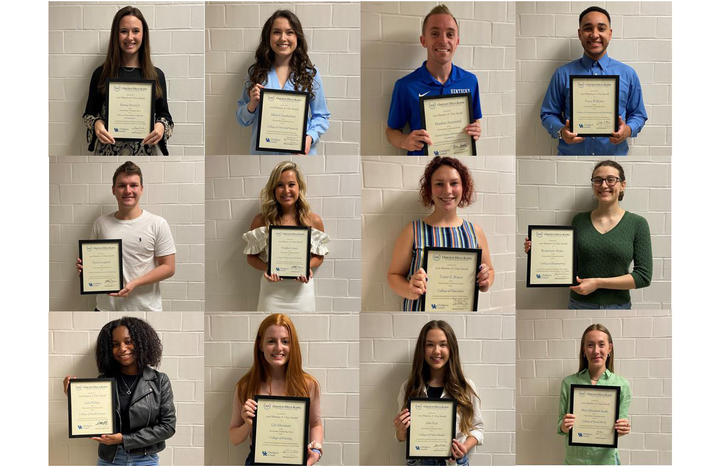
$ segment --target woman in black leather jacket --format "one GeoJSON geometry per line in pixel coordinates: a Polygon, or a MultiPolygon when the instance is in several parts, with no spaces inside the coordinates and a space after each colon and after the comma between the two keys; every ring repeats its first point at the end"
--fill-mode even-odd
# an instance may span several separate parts
{"type": "MultiPolygon", "coordinates": [[[[155,330],[143,320],[132,317],[125,317],[108,323],[101,329],[97,339],[96,362],[101,377],[113,377],[116,381],[116,401],[115,424],[120,429],[118,433],[91,438],[99,443],[97,465],[159,465],[158,453],[165,448],[165,440],[174,435],[176,419],[171,384],[167,375],[152,368],[159,365],[162,352],[162,344],[155,330]]],[[[67,376],[64,381],[66,393],[71,376],[67,376]]]]}

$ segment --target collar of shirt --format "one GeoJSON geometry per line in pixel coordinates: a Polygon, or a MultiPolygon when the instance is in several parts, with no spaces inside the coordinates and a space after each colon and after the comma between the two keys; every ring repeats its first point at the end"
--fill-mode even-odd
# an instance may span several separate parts
{"type": "Polygon", "coordinates": [[[611,60],[607,54],[605,54],[597,61],[591,58],[584,54],[580,60],[581,65],[589,72],[593,67],[597,67],[605,72],[608,67],[611,60]]]}
{"type": "Polygon", "coordinates": [[[458,72],[457,68],[452,64],[452,68],[449,76],[446,82],[443,84],[431,75],[426,66],[426,61],[423,61],[421,69],[421,81],[428,85],[432,85],[440,87],[448,87],[452,84],[457,80],[458,72]]]}
{"type": "MultiPolygon", "coordinates": [[[[578,375],[581,378],[585,379],[590,383],[591,379],[590,374],[588,370],[588,368],[585,368],[579,372],[578,375]]],[[[599,377],[599,381],[602,380],[608,380],[613,374],[611,371],[606,368],[603,374],[599,377]]]]}
{"type": "Polygon", "coordinates": [[[271,89],[294,90],[294,84],[292,78],[291,72],[283,87],[280,85],[278,77],[276,72],[274,68],[271,68],[268,73],[267,78],[267,82],[266,87],[271,89]]]}

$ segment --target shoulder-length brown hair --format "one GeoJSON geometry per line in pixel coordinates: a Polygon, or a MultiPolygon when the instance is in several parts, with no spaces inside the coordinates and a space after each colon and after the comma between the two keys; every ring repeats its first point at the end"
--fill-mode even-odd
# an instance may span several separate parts
{"type": "Polygon", "coordinates": [[[284,171],[293,171],[296,177],[298,188],[298,196],[295,206],[297,224],[305,226],[311,226],[311,211],[309,203],[306,197],[306,182],[302,173],[295,162],[288,161],[284,161],[277,164],[272,171],[268,180],[261,192],[261,212],[265,225],[279,225],[282,214],[282,209],[275,196],[275,190],[284,171]]]}
{"type": "Polygon", "coordinates": [[[98,85],[98,89],[101,94],[106,94],[106,83],[108,79],[118,78],[121,62],[121,52],[119,42],[119,25],[122,18],[129,15],[134,16],[141,21],[143,30],[143,36],[139,51],[139,60],[143,78],[155,81],[155,97],[160,98],[164,95],[154,66],[151,60],[150,53],[150,37],[148,25],[144,17],[139,9],[131,6],[126,6],[118,11],[113,18],[107,52],[100,76],[98,85]]]}
{"type": "Polygon", "coordinates": [[[253,354],[253,363],[250,369],[237,383],[237,394],[241,403],[259,393],[262,383],[269,381],[269,365],[262,352],[262,344],[264,335],[269,327],[273,325],[283,326],[287,329],[289,336],[289,353],[288,362],[285,367],[286,396],[310,397],[314,387],[318,387],[317,379],[302,370],[302,359],[297,332],[290,318],[284,314],[276,313],[268,316],[261,323],[255,339],[253,354]]]}
{"type": "Polygon", "coordinates": [[[611,345],[611,349],[608,355],[606,363],[606,368],[613,373],[614,369],[614,364],[615,354],[614,356],[615,347],[613,344],[612,337],[608,329],[603,324],[598,323],[588,326],[582,335],[579,353],[579,367],[578,372],[580,372],[584,369],[588,368],[588,362],[584,352],[584,348],[586,336],[590,331],[596,330],[604,333],[607,335],[609,344],[611,345]]]}
{"type": "Polygon", "coordinates": [[[423,326],[417,339],[414,354],[411,373],[406,386],[404,401],[404,408],[408,407],[409,398],[416,397],[425,397],[431,370],[425,361],[425,346],[428,332],[433,329],[439,329],[443,331],[446,337],[449,348],[449,356],[448,367],[445,375],[444,390],[449,396],[457,401],[457,409],[461,417],[460,428],[461,432],[468,436],[473,426],[472,422],[474,415],[474,408],[472,402],[472,396],[477,396],[469,384],[463,373],[460,361],[458,343],[452,327],[446,322],[442,320],[432,320],[423,326]]]}
{"type": "Polygon", "coordinates": [[[467,167],[459,160],[455,158],[444,156],[437,156],[428,163],[425,168],[424,173],[420,180],[420,194],[423,204],[427,207],[431,207],[433,203],[431,190],[432,186],[431,179],[435,171],[440,167],[445,165],[454,168],[458,173],[462,182],[462,195],[458,207],[464,207],[470,205],[473,200],[473,180],[467,167]]]}

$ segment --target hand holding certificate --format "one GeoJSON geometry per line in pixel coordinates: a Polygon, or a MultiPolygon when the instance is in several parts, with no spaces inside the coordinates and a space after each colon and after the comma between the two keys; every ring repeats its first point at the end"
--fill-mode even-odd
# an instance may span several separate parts
{"type": "Polygon", "coordinates": [[[619,75],[603,75],[599,76],[583,75],[570,75],[571,116],[570,121],[572,133],[577,133],[579,137],[588,136],[609,136],[618,129],[619,75]]]}
{"type": "Polygon", "coordinates": [[[575,247],[575,232],[573,226],[555,226],[549,225],[543,226],[529,225],[528,234],[531,245],[528,255],[526,282],[527,287],[559,287],[577,285],[575,280],[577,265],[575,247]]]}
{"type": "Polygon", "coordinates": [[[107,131],[116,139],[142,140],[154,129],[154,81],[150,80],[119,81],[115,80],[108,80],[107,107],[107,131]]]}
{"type": "Polygon", "coordinates": [[[81,294],[115,293],[120,291],[123,287],[122,244],[122,240],[117,239],[113,240],[79,240],[79,256],[82,262],[82,270],[80,274],[81,284],[81,294]]]}
{"type": "Polygon", "coordinates": [[[424,251],[423,266],[427,275],[426,292],[421,299],[421,311],[434,312],[469,312],[478,310],[478,289],[477,276],[481,263],[481,249],[448,248],[426,247],[424,251]]]}
{"type": "Polygon", "coordinates": [[[260,98],[258,112],[258,120],[256,149],[260,151],[269,151],[305,154],[305,137],[308,118],[309,94],[305,92],[281,90],[262,88],[260,92],[260,98]]]}
{"type": "Polygon", "coordinates": [[[586,385],[572,384],[570,390],[570,401],[569,412],[575,415],[575,422],[569,432],[569,445],[576,446],[607,447],[617,448],[618,434],[615,428],[615,424],[619,417],[620,387],[616,386],[586,385]]]}
{"type": "Polygon", "coordinates": [[[472,122],[471,103],[471,97],[469,93],[421,97],[422,128],[428,132],[431,138],[432,144],[424,147],[425,154],[432,156],[463,156],[476,155],[476,144],[474,139],[466,133],[465,128],[472,122]]]}
{"type": "Polygon", "coordinates": [[[252,444],[254,452],[254,465],[306,465],[307,459],[308,432],[309,426],[309,410],[310,398],[269,396],[258,395],[253,398],[257,404],[256,414],[252,428],[252,444]]]}
{"type": "Polygon", "coordinates": [[[67,387],[69,434],[69,438],[94,437],[115,433],[114,415],[115,407],[115,381],[111,378],[98,378],[96,379],[70,379],[67,387]]]}
{"type": "Polygon", "coordinates": [[[456,422],[456,401],[452,399],[422,398],[409,399],[408,407],[411,418],[411,424],[408,430],[406,446],[406,459],[439,458],[447,459],[452,457],[452,442],[455,436],[456,422]]]}
{"type": "Polygon", "coordinates": [[[310,273],[310,265],[311,227],[305,226],[281,226],[269,225],[268,254],[268,275],[276,274],[281,278],[297,278],[303,276],[309,279],[310,273]]]}

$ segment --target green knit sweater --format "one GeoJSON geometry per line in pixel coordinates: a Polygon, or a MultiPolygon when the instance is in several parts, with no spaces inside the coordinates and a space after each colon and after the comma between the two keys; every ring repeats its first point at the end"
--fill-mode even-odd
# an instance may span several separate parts
{"type": "MultiPolygon", "coordinates": [[[[592,224],[589,211],[575,216],[572,223],[576,231],[578,271],[578,277],[585,278],[615,277],[629,273],[629,266],[633,260],[633,269],[631,273],[637,288],[648,287],[652,277],[652,257],[650,233],[648,223],[643,217],[626,211],[623,217],[615,227],[604,234],[599,233],[592,224]]],[[[571,291],[571,297],[575,300],[599,305],[622,304],[630,302],[630,294],[628,290],[599,289],[588,295],[580,295],[571,291]]]]}

